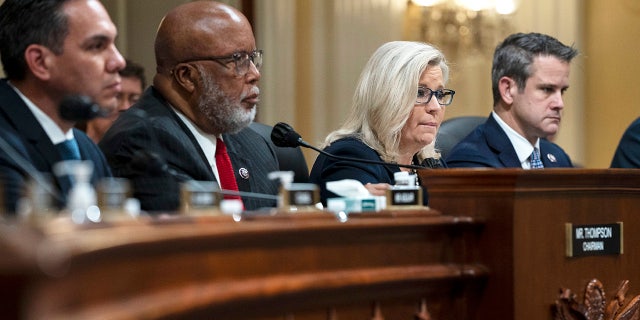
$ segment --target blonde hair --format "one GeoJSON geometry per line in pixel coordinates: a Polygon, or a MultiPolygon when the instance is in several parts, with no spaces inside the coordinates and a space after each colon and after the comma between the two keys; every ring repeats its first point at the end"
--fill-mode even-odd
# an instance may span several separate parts
{"type": "MultiPolygon", "coordinates": [[[[422,42],[394,41],[384,44],[375,51],[365,66],[360,76],[353,98],[352,107],[350,112],[341,128],[330,133],[325,140],[323,148],[342,138],[351,137],[358,139],[378,152],[383,160],[389,162],[397,162],[401,131],[410,116],[414,106],[420,77],[428,66],[438,66],[442,69],[444,84],[448,80],[449,70],[443,53],[431,45],[422,42]]],[[[439,154],[435,149],[435,140],[423,148],[417,155],[420,161],[432,157],[439,158],[439,154]]]]}

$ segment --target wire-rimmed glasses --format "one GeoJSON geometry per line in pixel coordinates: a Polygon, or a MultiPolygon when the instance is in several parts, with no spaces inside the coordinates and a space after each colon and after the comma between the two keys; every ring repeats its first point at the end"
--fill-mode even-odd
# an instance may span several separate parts
{"type": "Polygon", "coordinates": [[[226,67],[230,62],[234,62],[236,75],[241,77],[247,74],[250,68],[250,64],[253,63],[255,67],[259,70],[262,65],[263,50],[255,50],[251,52],[239,51],[227,56],[215,56],[195,58],[182,61],[179,63],[187,63],[199,61],[213,61],[217,62],[226,67]]]}

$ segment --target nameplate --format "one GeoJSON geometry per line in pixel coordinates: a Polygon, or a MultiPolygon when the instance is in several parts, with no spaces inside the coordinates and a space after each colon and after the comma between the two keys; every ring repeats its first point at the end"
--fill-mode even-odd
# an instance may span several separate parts
{"type": "Polygon", "coordinates": [[[623,222],[616,222],[618,223],[604,224],[578,225],[574,225],[570,223],[566,223],[566,257],[573,257],[607,255],[619,255],[623,253],[623,222]]]}
{"type": "Polygon", "coordinates": [[[316,203],[320,202],[319,190],[317,185],[309,183],[293,183],[280,191],[282,194],[282,203],[278,205],[282,208],[293,207],[310,207],[315,206],[316,203]]]}
{"type": "Polygon", "coordinates": [[[422,193],[421,188],[416,187],[408,188],[401,188],[393,187],[387,191],[387,207],[392,208],[398,208],[409,207],[414,208],[417,206],[422,206],[422,193]]]}
{"type": "Polygon", "coordinates": [[[189,205],[194,208],[202,208],[213,207],[218,204],[218,198],[216,194],[212,192],[202,191],[191,191],[185,198],[189,205]]]}
{"type": "Polygon", "coordinates": [[[182,183],[181,182],[180,197],[180,210],[183,214],[196,215],[205,213],[208,214],[213,214],[212,209],[218,210],[218,206],[223,198],[219,191],[219,188],[216,181],[187,181],[182,183]]]}
{"type": "Polygon", "coordinates": [[[288,190],[288,197],[290,201],[289,205],[298,206],[310,206],[315,205],[316,201],[315,190],[288,190]]]}

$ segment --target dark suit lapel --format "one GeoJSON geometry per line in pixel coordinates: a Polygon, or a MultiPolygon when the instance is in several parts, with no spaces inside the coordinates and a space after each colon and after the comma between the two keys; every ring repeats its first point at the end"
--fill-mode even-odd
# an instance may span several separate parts
{"type": "Polygon", "coordinates": [[[570,165],[563,162],[564,156],[553,152],[550,147],[550,142],[540,138],[540,147],[541,159],[545,168],[560,167],[566,167],[570,165]]]}
{"type": "MultiPolygon", "coordinates": [[[[39,137],[31,136],[28,139],[36,153],[31,152],[30,155],[36,167],[40,172],[52,172],[52,175],[56,181],[63,195],[66,195],[72,186],[72,179],[68,176],[56,176],[53,170],[53,166],[57,163],[63,161],[62,157],[47,135],[42,127],[37,122],[33,122],[33,126],[29,126],[33,129],[32,134],[39,134],[39,137]]],[[[34,117],[33,121],[36,121],[34,117]]]]}
{"type": "Polygon", "coordinates": [[[163,140],[161,141],[152,141],[152,144],[164,144],[164,147],[153,148],[153,151],[159,152],[165,159],[170,166],[179,171],[188,167],[193,179],[207,181],[217,181],[206,157],[196,138],[167,102],[154,87],[150,87],[143,94],[139,102],[139,107],[147,113],[147,120],[152,129],[155,134],[152,140],[163,140]],[[175,147],[167,144],[162,137],[163,132],[166,132],[173,136],[169,141],[179,141],[181,146],[175,147]],[[168,152],[162,150],[169,149],[179,149],[185,153],[168,152]]]}
{"type": "MultiPolygon", "coordinates": [[[[268,144],[266,139],[249,128],[246,128],[236,134],[227,134],[223,135],[232,164],[237,184],[240,191],[261,193],[265,194],[274,195],[278,193],[278,182],[268,178],[269,173],[278,170],[277,158],[272,146],[268,144]]],[[[272,207],[276,205],[276,200],[259,199],[252,197],[243,197],[245,208],[255,209],[263,207],[272,207]]]]}
{"type": "MultiPolygon", "coordinates": [[[[62,160],[61,156],[26,104],[8,84],[4,79],[0,84],[0,97],[2,97],[2,102],[0,108],[15,130],[21,136],[25,138],[27,142],[32,147],[27,146],[27,150],[35,168],[41,172],[52,172],[52,168],[54,164],[62,160]]],[[[54,177],[64,195],[70,188],[71,184],[69,179],[61,179],[54,177]]]]}
{"type": "MultiPolygon", "coordinates": [[[[53,166],[57,163],[63,161],[62,157],[42,128],[39,125],[39,130],[42,130],[42,135],[40,139],[30,141],[38,151],[40,157],[35,156],[32,154],[31,156],[39,170],[45,172],[53,172],[53,166]]],[[[70,189],[72,185],[70,177],[66,176],[62,176],[60,177],[56,176],[55,181],[56,179],[63,194],[66,194],[70,189]]]]}
{"type": "Polygon", "coordinates": [[[506,133],[505,133],[491,114],[485,126],[485,136],[489,146],[496,155],[500,162],[506,167],[521,167],[521,164],[515,151],[506,133]]]}
{"type": "Polygon", "coordinates": [[[251,180],[257,178],[251,175],[255,172],[250,172],[247,168],[256,168],[253,164],[254,159],[250,159],[243,155],[251,154],[251,152],[243,151],[242,143],[233,143],[240,138],[239,133],[235,135],[224,134],[223,137],[224,141],[227,141],[231,143],[226,143],[228,152],[232,163],[237,184],[240,191],[251,191],[251,180]]]}

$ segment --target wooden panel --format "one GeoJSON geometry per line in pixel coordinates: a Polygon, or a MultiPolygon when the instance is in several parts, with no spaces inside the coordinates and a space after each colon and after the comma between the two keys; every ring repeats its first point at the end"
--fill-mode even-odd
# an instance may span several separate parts
{"type": "Polygon", "coordinates": [[[449,169],[424,171],[420,173],[423,182],[429,190],[430,206],[449,215],[461,215],[484,219],[485,229],[478,242],[478,260],[486,265],[491,273],[476,316],[469,319],[551,319],[550,307],[557,297],[560,288],[584,288],[591,279],[597,278],[603,282],[605,288],[613,292],[621,280],[630,280],[630,293],[640,292],[640,252],[634,247],[640,240],[640,235],[634,230],[640,230],[640,220],[637,216],[640,208],[640,170],[608,169],[556,169],[534,170],[506,169],[449,169]],[[569,258],[565,256],[565,223],[584,224],[597,224],[612,223],[624,221],[624,254],[620,255],[569,258]]]}
{"type": "Polygon", "coordinates": [[[50,223],[44,229],[8,224],[0,224],[0,248],[4,259],[0,266],[0,279],[4,292],[0,297],[0,311],[16,318],[79,319],[97,318],[106,319],[150,318],[282,319],[286,315],[300,315],[297,319],[326,319],[328,310],[333,310],[340,319],[369,318],[373,301],[379,302],[383,312],[412,314],[420,300],[425,299],[433,312],[440,319],[466,319],[472,311],[465,301],[481,290],[487,268],[467,258],[470,250],[467,245],[480,231],[481,223],[472,219],[442,215],[437,210],[424,210],[352,215],[344,223],[327,213],[282,214],[271,216],[246,216],[240,222],[228,217],[177,217],[85,226],[50,223]]]}

